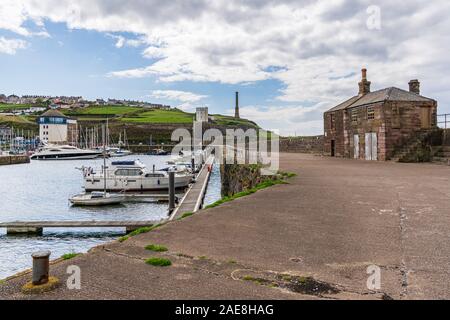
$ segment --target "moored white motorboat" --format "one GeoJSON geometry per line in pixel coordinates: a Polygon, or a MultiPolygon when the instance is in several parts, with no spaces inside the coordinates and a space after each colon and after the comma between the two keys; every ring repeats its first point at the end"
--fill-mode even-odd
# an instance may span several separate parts
{"type": "Polygon", "coordinates": [[[71,197],[69,200],[73,205],[78,206],[98,206],[115,205],[120,204],[125,200],[125,196],[121,194],[113,194],[102,192],[91,192],[93,193],[82,194],[71,197]]]}
{"type": "MultiPolygon", "coordinates": [[[[169,171],[159,170],[151,171],[147,169],[145,165],[138,160],[134,161],[113,161],[109,166],[97,173],[91,168],[83,168],[84,180],[84,187],[86,192],[103,190],[117,192],[126,191],[124,192],[136,191],[140,192],[143,191],[168,190],[169,186],[169,171]]],[[[175,188],[183,188],[189,186],[190,183],[193,182],[194,176],[191,172],[170,170],[175,172],[175,188]]]]}
{"type": "Polygon", "coordinates": [[[99,157],[102,155],[102,151],[97,150],[81,149],[73,146],[67,145],[46,145],[37,152],[30,156],[31,160],[69,160],[90,159],[94,159],[99,157]]]}

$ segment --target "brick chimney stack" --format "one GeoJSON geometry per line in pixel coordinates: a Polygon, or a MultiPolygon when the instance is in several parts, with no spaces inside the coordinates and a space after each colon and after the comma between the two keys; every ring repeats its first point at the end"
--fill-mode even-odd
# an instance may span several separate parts
{"type": "Polygon", "coordinates": [[[412,93],[416,93],[414,94],[420,95],[420,83],[416,78],[415,80],[411,80],[409,83],[409,91],[412,93]]]}
{"type": "Polygon", "coordinates": [[[371,92],[370,91],[371,82],[367,80],[367,69],[363,68],[365,69],[362,69],[362,79],[360,83],[359,84],[359,95],[362,96],[367,94],[371,92]]]}
{"type": "Polygon", "coordinates": [[[239,111],[239,92],[236,92],[236,99],[235,114],[235,118],[239,119],[240,118],[239,111]]]}

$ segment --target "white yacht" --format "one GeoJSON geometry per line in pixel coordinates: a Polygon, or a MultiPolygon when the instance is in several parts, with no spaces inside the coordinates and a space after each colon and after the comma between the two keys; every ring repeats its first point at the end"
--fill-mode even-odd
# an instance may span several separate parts
{"type": "MultiPolygon", "coordinates": [[[[85,191],[88,192],[104,190],[109,191],[123,191],[127,192],[134,191],[143,191],[166,190],[169,188],[169,171],[160,170],[150,171],[139,161],[113,161],[110,166],[98,173],[91,168],[83,168],[85,184],[84,182],[85,191]],[[104,173],[106,170],[106,177],[104,173]]],[[[182,171],[184,172],[175,172],[175,188],[181,188],[187,187],[193,181],[194,177],[193,173],[182,171]]]]}
{"type": "Polygon", "coordinates": [[[81,149],[73,146],[67,145],[47,145],[42,148],[31,156],[31,160],[66,160],[89,159],[93,159],[102,156],[102,151],[97,150],[81,149]]]}
{"type": "Polygon", "coordinates": [[[113,205],[120,204],[125,201],[125,196],[121,194],[112,194],[104,192],[93,192],[89,194],[82,194],[71,197],[69,200],[74,206],[100,206],[113,205]]]}

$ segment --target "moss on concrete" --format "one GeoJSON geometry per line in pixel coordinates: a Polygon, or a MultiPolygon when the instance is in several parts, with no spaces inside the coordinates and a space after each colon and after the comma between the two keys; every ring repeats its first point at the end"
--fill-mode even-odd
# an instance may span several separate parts
{"type": "Polygon", "coordinates": [[[136,236],[140,234],[147,233],[160,227],[166,223],[160,223],[162,224],[157,224],[153,226],[147,227],[143,227],[136,230],[132,232],[125,236],[119,238],[118,240],[119,242],[123,242],[127,241],[130,237],[132,237],[136,236]]]}
{"type": "Polygon", "coordinates": [[[33,285],[32,282],[29,282],[22,287],[22,293],[27,294],[40,294],[51,291],[55,289],[59,286],[60,282],[58,278],[54,277],[49,277],[49,282],[43,285],[33,285]]]}
{"type": "Polygon", "coordinates": [[[168,251],[168,248],[164,246],[151,244],[145,247],[145,249],[149,251],[160,252],[164,252],[168,251]]]}
{"type": "Polygon", "coordinates": [[[154,266],[164,267],[171,266],[172,264],[172,262],[168,259],[156,257],[151,257],[153,258],[146,259],[145,262],[147,264],[154,266]]]}
{"type": "Polygon", "coordinates": [[[80,254],[78,253],[67,253],[69,254],[65,254],[60,257],[64,260],[69,260],[74,258],[80,254]]]}

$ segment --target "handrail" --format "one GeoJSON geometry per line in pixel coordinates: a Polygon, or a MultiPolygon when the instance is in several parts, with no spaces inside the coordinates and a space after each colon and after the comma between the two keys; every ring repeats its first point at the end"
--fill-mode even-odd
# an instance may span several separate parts
{"type": "Polygon", "coordinates": [[[443,128],[446,129],[450,128],[450,114],[439,114],[441,115],[437,115],[438,120],[437,123],[438,126],[443,125],[443,128]],[[443,121],[439,121],[440,118],[443,118],[443,121]]]}

